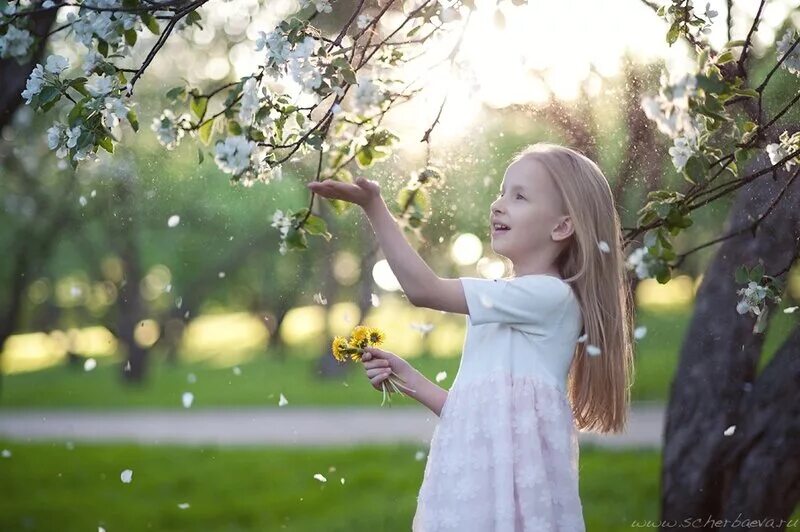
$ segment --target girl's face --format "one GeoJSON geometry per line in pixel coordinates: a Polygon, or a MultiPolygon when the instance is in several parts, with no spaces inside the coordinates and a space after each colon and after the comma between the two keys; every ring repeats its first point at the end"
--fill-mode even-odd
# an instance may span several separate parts
{"type": "Polygon", "coordinates": [[[524,157],[509,166],[505,173],[500,192],[490,207],[490,224],[492,248],[497,254],[507,257],[515,266],[518,275],[550,271],[561,246],[560,241],[571,234],[571,222],[564,212],[563,203],[558,190],[542,165],[532,157],[524,157]],[[511,228],[507,230],[495,229],[495,223],[503,224],[511,228]]]}

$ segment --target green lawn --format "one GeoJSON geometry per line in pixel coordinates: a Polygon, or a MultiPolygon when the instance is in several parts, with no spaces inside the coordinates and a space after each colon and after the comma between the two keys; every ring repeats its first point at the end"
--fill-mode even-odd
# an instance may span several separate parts
{"type": "MultiPolygon", "coordinates": [[[[51,407],[117,408],[132,407],[181,407],[181,393],[192,390],[195,397],[193,407],[249,405],[277,406],[281,392],[292,405],[337,406],[348,405],[375,406],[380,403],[381,395],[370,386],[361,367],[354,363],[348,365],[348,373],[341,378],[322,379],[315,369],[315,361],[305,356],[288,355],[284,362],[277,360],[273,353],[266,353],[241,366],[241,374],[236,376],[231,369],[219,369],[200,364],[170,365],[153,356],[148,381],[141,387],[120,386],[120,362],[100,359],[97,369],[85,373],[82,368],[55,367],[35,372],[4,376],[0,393],[0,408],[51,407]],[[189,372],[196,376],[196,383],[188,383],[189,372]]],[[[639,312],[637,324],[647,326],[647,334],[636,345],[635,379],[632,392],[633,400],[665,401],[668,393],[689,316],[685,310],[670,312],[639,312]]],[[[418,357],[409,361],[433,382],[438,372],[445,371],[448,376],[438,384],[447,389],[451,386],[459,365],[459,357],[418,357]]],[[[779,314],[768,332],[766,351],[772,354],[794,323],[791,316],[779,314]]],[[[409,398],[399,397],[392,405],[400,407],[413,404],[409,398]]]]}
{"type": "MultiPolygon", "coordinates": [[[[0,478],[5,489],[0,501],[0,530],[87,531],[102,526],[109,532],[148,530],[169,531],[186,530],[245,531],[409,531],[425,461],[415,459],[415,453],[426,447],[403,446],[339,448],[320,450],[275,448],[192,448],[78,444],[70,451],[63,443],[22,444],[0,440],[0,448],[12,450],[11,458],[0,459],[0,478]],[[119,475],[125,468],[133,471],[132,483],[124,484],[119,475]],[[326,477],[326,483],[313,478],[318,472],[326,477]],[[189,503],[188,509],[179,509],[179,503],[189,503]]],[[[628,530],[632,519],[656,519],[658,508],[658,473],[661,457],[654,451],[609,452],[585,446],[581,453],[581,491],[587,530],[608,532],[628,530]]]]}

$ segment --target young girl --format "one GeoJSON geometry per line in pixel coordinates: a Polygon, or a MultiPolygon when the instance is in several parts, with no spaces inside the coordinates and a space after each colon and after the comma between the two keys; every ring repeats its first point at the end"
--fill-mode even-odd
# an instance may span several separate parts
{"type": "Polygon", "coordinates": [[[328,180],[308,185],[315,193],[356,203],[364,209],[392,269],[410,302],[417,306],[469,315],[460,368],[449,392],[428,380],[400,356],[370,347],[362,358],[366,373],[377,390],[392,371],[407,381],[406,393],[441,416],[433,434],[413,522],[413,532],[455,531],[498,532],[585,531],[578,485],[578,429],[620,433],[625,426],[632,376],[632,301],[625,280],[619,220],[608,181],[595,163],[572,148],[537,142],[518,153],[507,168],[498,198],[490,206],[491,249],[512,261],[514,276],[505,279],[439,278],[413,250],[384,203],[377,183],[361,178],[354,185],[328,180]]]}

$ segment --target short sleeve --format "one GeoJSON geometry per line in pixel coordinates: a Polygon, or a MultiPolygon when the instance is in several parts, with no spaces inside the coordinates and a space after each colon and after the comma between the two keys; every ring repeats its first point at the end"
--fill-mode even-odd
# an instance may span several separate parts
{"type": "Polygon", "coordinates": [[[567,283],[553,276],[547,275],[530,275],[509,279],[487,279],[468,277],[460,277],[468,308],[470,321],[474,326],[489,323],[504,323],[524,331],[542,334],[546,332],[547,327],[562,316],[565,304],[570,295],[571,289],[567,283]]]}

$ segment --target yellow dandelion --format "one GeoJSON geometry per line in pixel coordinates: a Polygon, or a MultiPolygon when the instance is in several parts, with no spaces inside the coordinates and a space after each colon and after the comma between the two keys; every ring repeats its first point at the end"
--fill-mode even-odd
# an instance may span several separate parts
{"type": "Polygon", "coordinates": [[[355,347],[363,348],[369,346],[369,337],[371,329],[369,327],[360,325],[355,327],[352,332],[350,340],[350,344],[355,347]]]}
{"type": "Polygon", "coordinates": [[[346,352],[350,347],[346,338],[340,336],[336,336],[332,343],[332,353],[335,359],[340,362],[345,362],[347,353],[346,352]]]}
{"type": "Polygon", "coordinates": [[[385,334],[379,329],[374,327],[369,330],[369,345],[375,346],[379,346],[383,343],[385,339],[385,334]]]}

